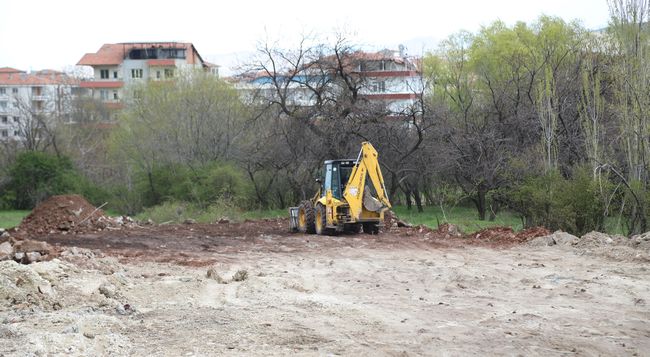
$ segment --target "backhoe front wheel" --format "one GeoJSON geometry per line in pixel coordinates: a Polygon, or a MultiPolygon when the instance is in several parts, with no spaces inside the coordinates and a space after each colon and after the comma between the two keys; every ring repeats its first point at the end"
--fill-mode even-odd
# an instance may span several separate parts
{"type": "Polygon", "coordinates": [[[326,208],[321,204],[317,204],[315,211],[315,228],[316,234],[320,235],[324,235],[329,234],[329,229],[328,231],[327,225],[326,208]]]}
{"type": "Polygon", "coordinates": [[[374,235],[379,233],[379,227],[377,223],[368,222],[364,222],[363,225],[363,232],[367,234],[371,234],[374,235]]]}
{"type": "Polygon", "coordinates": [[[316,232],[315,228],[315,224],[314,209],[311,201],[302,201],[298,209],[298,230],[303,233],[312,234],[316,232]]]}

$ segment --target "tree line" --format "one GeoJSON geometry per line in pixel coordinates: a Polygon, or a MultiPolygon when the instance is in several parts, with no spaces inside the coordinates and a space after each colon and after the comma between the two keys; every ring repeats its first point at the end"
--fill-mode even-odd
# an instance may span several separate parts
{"type": "MultiPolygon", "coordinates": [[[[63,125],[49,131],[56,135],[56,154],[70,157],[82,175],[95,184],[95,199],[111,201],[117,209],[130,213],[170,200],[188,201],[207,206],[222,199],[246,209],[288,207],[316,192],[315,180],[324,159],[355,157],[361,141],[370,141],[378,149],[390,199],[418,210],[433,204],[444,211],[458,204],[473,204],[480,219],[493,219],[504,208],[519,213],[526,226],[543,225],[579,233],[594,229],[603,230],[613,222],[628,234],[648,231],[649,206],[648,175],[650,90],[649,11],[648,0],[613,0],[609,2],[611,19],[608,27],[594,32],[577,23],[543,15],[531,24],[520,22],[510,26],[498,20],[474,33],[462,31],[451,36],[420,60],[421,84],[413,87],[414,104],[395,114],[386,104],[368,100],[363,94],[370,84],[358,69],[361,59],[354,55],[360,48],[340,33],[327,42],[306,35],[294,46],[267,42],[259,45],[257,55],[242,66],[234,83],[191,71],[170,82],[155,82],[132,87],[118,123],[108,130],[97,125],[101,106],[81,101],[76,103],[77,125],[63,125]],[[243,87],[241,79],[264,76],[265,86],[243,87]],[[97,166],[107,168],[109,175],[97,175],[97,166]]],[[[6,157],[3,185],[4,206],[16,206],[19,193],[12,169],[20,162],[22,149],[14,147],[6,157]]]]}

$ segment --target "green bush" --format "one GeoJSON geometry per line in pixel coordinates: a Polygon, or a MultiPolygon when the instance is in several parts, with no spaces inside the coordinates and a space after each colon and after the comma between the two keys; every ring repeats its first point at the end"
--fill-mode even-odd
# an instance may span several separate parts
{"type": "Polygon", "coordinates": [[[541,225],[553,230],[560,229],[577,235],[581,235],[592,230],[602,230],[604,222],[604,214],[605,206],[603,198],[603,192],[607,192],[609,188],[609,183],[600,188],[587,169],[577,169],[572,178],[565,178],[557,171],[550,172],[544,175],[527,178],[520,186],[513,189],[509,195],[510,206],[524,218],[524,226],[529,227],[541,225]]]}
{"type": "Polygon", "coordinates": [[[250,186],[244,174],[231,164],[214,162],[191,170],[188,166],[179,164],[170,164],[157,167],[149,173],[139,173],[137,181],[137,190],[141,195],[143,205],[148,207],[158,205],[168,201],[174,201],[189,202],[204,208],[223,199],[231,201],[239,206],[247,206],[251,192],[250,186]]]}
{"type": "Polygon", "coordinates": [[[30,209],[43,200],[52,195],[75,193],[88,197],[90,201],[96,204],[107,197],[105,192],[92,184],[75,169],[70,159],[63,156],[57,156],[46,153],[29,151],[18,155],[15,162],[8,169],[8,182],[0,199],[0,204],[6,208],[23,209],[30,209]]]}

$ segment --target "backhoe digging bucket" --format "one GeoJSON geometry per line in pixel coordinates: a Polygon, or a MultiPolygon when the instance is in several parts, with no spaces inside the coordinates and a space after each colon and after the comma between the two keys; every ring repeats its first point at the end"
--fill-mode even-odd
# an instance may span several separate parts
{"type": "Polygon", "coordinates": [[[291,232],[297,232],[298,230],[298,217],[299,207],[289,207],[289,217],[290,227],[289,227],[291,232]]]}

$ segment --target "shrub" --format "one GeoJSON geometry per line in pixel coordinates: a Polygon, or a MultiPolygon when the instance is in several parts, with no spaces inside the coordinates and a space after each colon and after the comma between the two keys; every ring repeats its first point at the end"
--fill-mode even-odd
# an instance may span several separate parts
{"type": "MultiPolygon", "coordinates": [[[[513,189],[509,195],[510,207],[523,216],[525,227],[541,225],[553,230],[561,229],[576,235],[581,235],[592,230],[602,230],[604,221],[604,214],[605,206],[600,189],[591,176],[589,171],[585,169],[577,169],[572,178],[564,178],[559,172],[555,171],[539,176],[529,177],[519,186],[513,189]]],[[[604,193],[608,191],[608,186],[604,188],[604,193]]]]}
{"type": "Polygon", "coordinates": [[[137,189],[141,194],[144,206],[153,206],[168,201],[177,201],[188,202],[206,208],[216,202],[224,199],[241,206],[247,206],[251,192],[248,182],[243,173],[231,164],[215,162],[192,169],[187,166],[179,164],[171,164],[158,166],[149,173],[141,172],[138,176],[137,189]]]}
{"type": "Polygon", "coordinates": [[[52,195],[74,193],[90,196],[92,202],[105,198],[104,191],[99,190],[77,171],[69,158],[62,156],[57,156],[41,152],[28,151],[18,155],[15,162],[10,166],[8,172],[9,180],[5,187],[5,191],[2,196],[3,205],[16,209],[30,209],[43,200],[52,195]]]}

